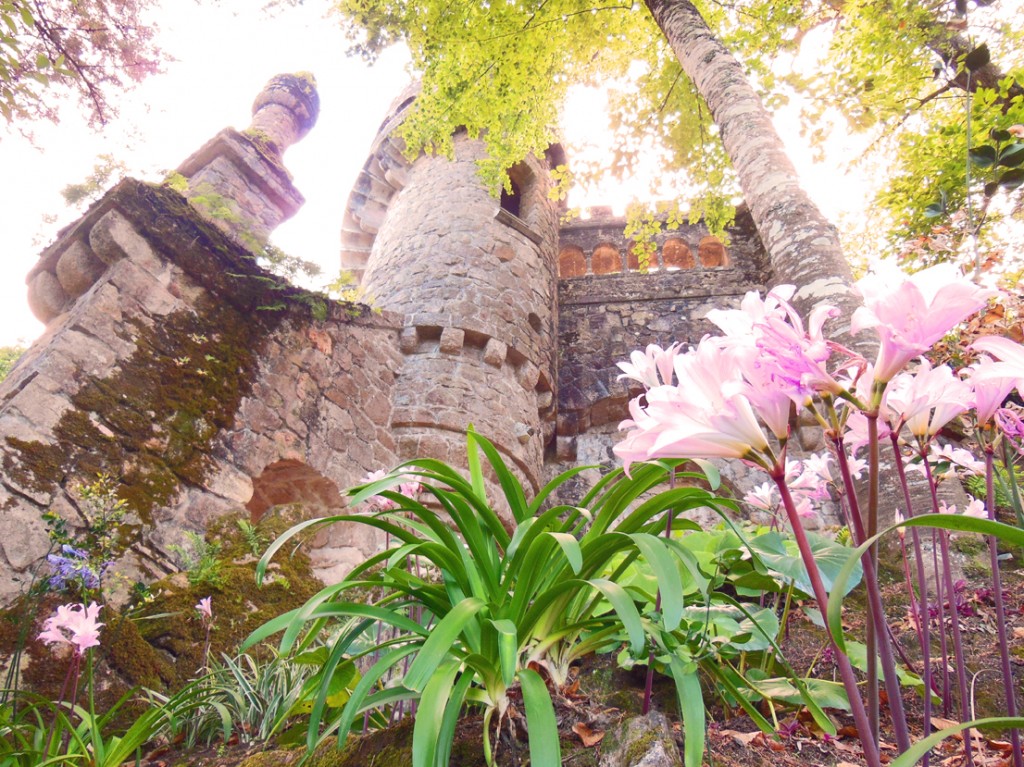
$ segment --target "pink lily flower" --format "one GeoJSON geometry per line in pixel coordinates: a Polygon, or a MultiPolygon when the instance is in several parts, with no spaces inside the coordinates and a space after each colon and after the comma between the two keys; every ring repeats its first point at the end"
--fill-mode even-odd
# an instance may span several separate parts
{"type": "Polygon", "coordinates": [[[87,607],[83,604],[66,605],[58,606],[56,614],[44,621],[44,630],[38,635],[39,639],[48,645],[59,644],[66,644],[75,648],[76,654],[81,655],[90,647],[99,646],[99,629],[105,624],[96,622],[101,608],[97,603],[93,602],[87,607]]]}
{"type": "Polygon", "coordinates": [[[968,504],[963,513],[964,516],[969,516],[981,519],[990,519],[990,517],[984,503],[981,499],[974,499],[968,504]]]}
{"type": "Polygon", "coordinates": [[[764,482],[753,490],[745,494],[744,498],[744,502],[755,508],[770,512],[776,511],[779,502],[775,486],[769,482],[764,482]]]}
{"type": "Polygon", "coordinates": [[[203,618],[204,621],[212,621],[213,617],[212,608],[212,597],[208,597],[202,598],[194,607],[200,614],[203,618]]]}
{"type": "Polygon", "coordinates": [[[1019,390],[1024,389],[1024,347],[1004,337],[996,336],[987,336],[978,339],[972,344],[971,348],[993,355],[1001,361],[995,362],[989,359],[983,359],[970,367],[970,380],[975,392],[975,405],[978,423],[983,424],[988,422],[1002,404],[1009,392],[1015,388],[1019,390]]]}
{"type": "Polygon", "coordinates": [[[934,368],[924,361],[914,375],[901,374],[892,380],[887,398],[889,408],[899,414],[899,420],[904,423],[913,435],[919,437],[932,437],[954,418],[967,410],[972,404],[973,392],[969,384],[956,377],[950,367],[945,365],[934,368]]]}
{"type": "Polygon", "coordinates": [[[738,309],[715,309],[707,312],[706,318],[721,329],[728,340],[754,345],[756,338],[755,326],[770,316],[777,316],[784,319],[787,314],[784,307],[795,292],[795,285],[780,285],[770,290],[763,301],[757,291],[747,292],[738,309]]]}
{"type": "Polygon", "coordinates": [[[799,408],[810,395],[827,392],[836,396],[844,390],[827,368],[827,364],[832,354],[833,346],[823,335],[823,326],[826,320],[838,315],[838,309],[829,305],[819,305],[811,311],[806,330],[798,313],[786,303],[780,302],[788,320],[778,314],[768,315],[755,327],[758,334],[757,347],[770,368],[772,377],[799,408]]]}
{"type": "Polygon", "coordinates": [[[767,448],[767,442],[750,402],[741,392],[743,383],[729,357],[713,339],[705,338],[695,350],[675,358],[676,386],[660,386],[650,389],[646,395],[646,406],[642,408],[637,398],[630,402],[631,419],[621,422],[619,429],[629,430],[625,438],[613,450],[624,461],[627,472],[632,462],[660,458],[715,457],[742,458],[767,448]]]}
{"type": "Polygon", "coordinates": [[[666,350],[655,344],[649,344],[644,352],[632,351],[629,362],[618,362],[617,366],[624,372],[618,376],[619,381],[624,378],[636,380],[649,389],[662,385],[671,385],[675,359],[679,352],[680,344],[672,344],[666,350]]]}
{"type": "Polygon", "coordinates": [[[912,359],[927,350],[958,323],[983,307],[996,291],[982,288],[966,280],[955,266],[942,263],[909,276],[888,261],[883,267],[858,281],[856,286],[864,298],[864,306],[857,309],[852,318],[851,329],[853,333],[873,327],[881,340],[875,367],[875,378],[881,382],[888,382],[912,359]]]}

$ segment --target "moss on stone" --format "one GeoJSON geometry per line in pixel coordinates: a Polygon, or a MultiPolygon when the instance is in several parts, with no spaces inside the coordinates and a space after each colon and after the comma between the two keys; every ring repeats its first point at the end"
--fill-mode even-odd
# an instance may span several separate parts
{"type": "Polygon", "coordinates": [[[304,752],[299,750],[272,750],[258,753],[248,756],[238,764],[238,767],[286,767],[299,761],[304,752]]]}
{"type": "Polygon", "coordinates": [[[139,321],[133,322],[136,349],[109,377],[87,379],[72,399],[73,408],[63,414],[54,431],[57,441],[54,445],[8,439],[8,444],[18,456],[17,465],[35,489],[52,490],[70,477],[84,478],[105,472],[120,479],[119,496],[147,523],[154,509],[169,504],[183,484],[202,485],[214,464],[209,454],[217,432],[232,425],[235,413],[255,377],[262,332],[261,325],[232,308],[209,298],[196,302],[195,312],[176,311],[148,326],[139,321]]]}
{"type": "Polygon", "coordinates": [[[126,680],[132,686],[136,685],[155,690],[167,690],[176,678],[175,671],[166,660],[149,644],[144,640],[136,622],[120,615],[107,622],[103,637],[104,657],[114,671],[126,680]]]}
{"type": "MultiPolygon", "coordinates": [[[[323,587],[312,573],[308,557],[301,553],[274,559],[263,586],[258,586],[255,579],[256,558],[248,550],[236,522],[248,516],[242,512],[214,521],[207,532],[206,541],[221,545],[221,585],[189,584],[184,577],[172,576],[151,585],[150,592],[157,595],[146,611],[159,617],[141,622],[139,628],[142,637],[172,662],[176,675],[170,687],[179,686],[202,667],[205,630],[194,607],[201,598],[211,597],[214,614],[213,630],[210,635],[210,655],[215,659],[222,653],[234,655],[245,638],[263,623],[303,604],[323,587]]],[[[287,514],[269,514],[257,526],[265,540],[272,540],[296,520],[287,514]]]]}

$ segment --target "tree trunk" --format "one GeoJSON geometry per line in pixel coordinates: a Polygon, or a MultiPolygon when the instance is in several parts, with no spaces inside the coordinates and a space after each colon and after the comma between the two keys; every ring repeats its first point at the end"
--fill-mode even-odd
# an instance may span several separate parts
{"type": "Polygon", "coordinates": [[[742,67],[715,35],[689,0],[644,0],[687,75],[708,104],[742,188],[743,194],[773,267],[775,284],[795,284],[798,289],[793,301],[803,313],[820,300],[837,306],[843,311],[844,326],[838,330],[842,341],[849,342],[848,321],[859,300],[852,288],[851,270],[843,255],[836,230],[800,187],[798,176],[761,101],[744,74],[742,67]]]}

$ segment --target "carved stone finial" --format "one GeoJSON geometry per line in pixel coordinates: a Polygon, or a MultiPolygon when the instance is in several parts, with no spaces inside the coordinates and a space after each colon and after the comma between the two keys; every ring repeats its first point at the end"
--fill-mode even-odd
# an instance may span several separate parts
{"type": "Polygon", "coordinates": [[[258,133],[281,154],[290,146],[305,136],[316,122],[319,112],[319,100],[314,77],[309,73],[280,74],[272,78],[258,95],[253,105],[253,120],[248,130],[249,133],[258,133]]]}

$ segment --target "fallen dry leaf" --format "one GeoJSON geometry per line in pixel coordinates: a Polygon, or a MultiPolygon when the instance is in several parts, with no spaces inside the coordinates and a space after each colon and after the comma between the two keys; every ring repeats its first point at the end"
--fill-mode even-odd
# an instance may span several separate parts
{"type": "Polygon", "coordinates": [[[748,733],[744,733],[733,730],[726,729],[721,731],[722,736],[731,736],[742,745],[749,745],[757,738],[763,734],[759,731],[756,731],[748,733]]]}
{"type": "MultiPolygon", "coordinates": [[[[934,730],[940,730],[958,726],[960,722],[956,720],[948,719],[941,717],[933,716],[931,719],[931,723],[934,730]]],[[[963,736],[962,732],[956,732],[948,736],[958,740],[963,740],[963,736]]]]}
{"type": "Polygon", "coordinates": [[[596,745],[602,741],[606,733],[600,730],[593,730],[582,722],[578,722],[572,728],[573,732],[579,736],[584,746],[588,748],[596,745]]]}

